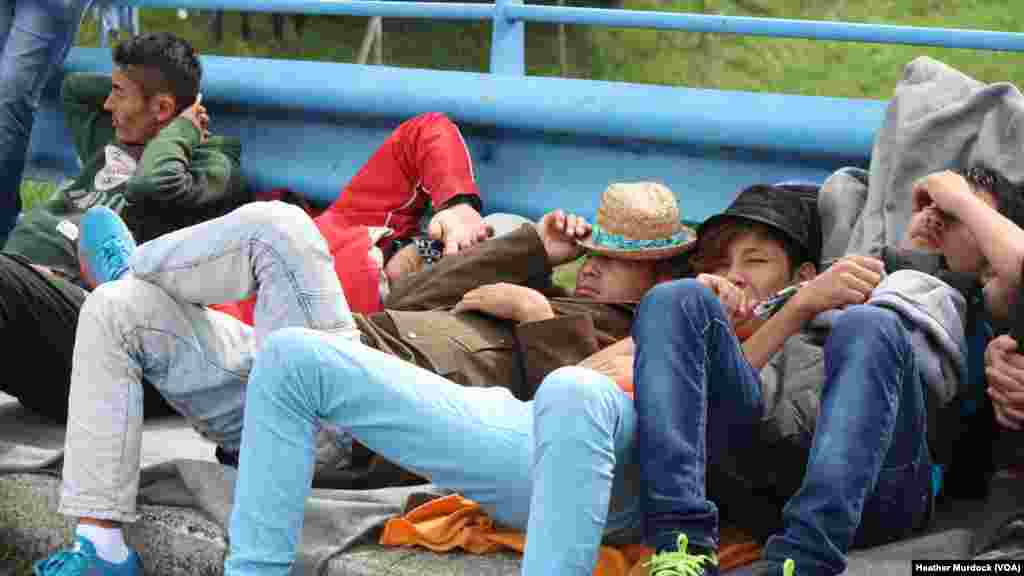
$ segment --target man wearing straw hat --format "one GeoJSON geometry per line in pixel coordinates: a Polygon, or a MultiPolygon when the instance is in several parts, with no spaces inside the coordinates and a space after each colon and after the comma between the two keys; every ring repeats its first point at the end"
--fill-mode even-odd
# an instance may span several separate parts
{"type": "MultiPolygon", "coordinates": [[[[141,244],[130,257],[132,272],[96,288],[83,305],[77,335],[70,398],[61,512],[120,536],[120,523],[135,521],[141,435],[141,380],[145,378],[208,439],[228,451],[240,450],[243,419],[260,433],[275,429],[299,443],[284,450],[261,450],[273,463],[252,455],[241,462],[241,475],[271,489],[277,501],[252,494],[255,484],[241,482],[242,505],[232,523],[230,573],[266,565],[273,558],[293,559],[303,507],[314,470],[314,429],[319,419],[349,430],[363,445],[443,487],[457,490],[482,504],[500,522],[524,529],[530,500],[534,418],[545,405],[529,401],[543,378],[554,369],[580,362],[602,348],[629,335],[635,304],[659,279],[672,275],[673,256],[683,253],[694,233],[682,225],[674,193],[658,183],[614,183],[604,192],[594,227],[579,217],[557,210],[519,229],[442,259],[422,272],[407,275],[393,285],[384,312],[369,315],[351,314],[326,244],[305,212],[283,203],[256,202],[224,216],[141,244]],[[317,396],[326,403],[313,414],[300,405],[292,416],[247,409],[254,392],[261,403],[267,389],[246,392],[250,374],[264,373],[276,390],[293,390],[292,401],[304,398],[311,383],[330,385],[317,396]],[[254,328],[204,306],[257,295],[254,328]],[[551,285],[551,269],[587,252],[588,258],[579,271],[572,296],[551,285]],[[293,376],[307,370],[324,374],[313,381],[293,376]],[[280,361],[295,362],[293,371],[277,372],[280,361]],[[283,519],[280,530],[266,525],[283,519]]],[[[121,548],[111,560],[97,550],[88,561],[101,567],[138,563],[138,556],[121,548]]],[[[107,224],[99,228],[126,234],[125,228],[107,224]]],[[[568,541],[550,543],[554,550],[571,547],[568,541]]]]}

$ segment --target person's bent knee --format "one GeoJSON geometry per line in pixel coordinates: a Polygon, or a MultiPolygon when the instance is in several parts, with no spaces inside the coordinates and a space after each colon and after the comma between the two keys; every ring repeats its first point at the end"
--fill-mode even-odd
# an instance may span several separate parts
{"type": "Polygon", "coordinates": [[[87,296],[80,311],[80,317],[93,317],[108,320],[117,320],[128,319],[132,317],[140,318],[146,315],[144,311],[149,305],[157,305],[148,293],[160,289],[155,286],[131,275],[127,275],[121,278],[99,285],[87,296]]]}
{"type": "Polygon", "coordinates": [[[275,200],[263,202],[253,202],[238,208],[239,215],[261,235],[300,246],[312,244],[326,248],[326,244],[321,234],[310,216],[300,207],[284,202],[275,200]]]}
{"type": "Polygon", "coordinates": [[[335,379],[330,382],[335,390],[349,382],[363,384],[365,380],[346,373],[359,368],[355,359],[361,344],[342,338],[332,338],[320,331],[301,327],[289,327],[276,330],[268,335],[256,357],[249,381],[250,401],[253,393],[275,398],[286,404],[299,407],[316,417],[324,417],[325,402],[330,401],[326,379],[335,379]]]}
{"type": "Polygon", "coordinates": [[[569,366],[557,369],[546,376],[540,386],[534,398],[534,409],[538,412],[578,413],[598,409],[608,411],[614,406],[615,395],[624,394],[608,376],[587,368],[575,366],[569,366]]]}
{"type": "Polygon", "coordinates": [[[672,319],[680,314],[685,314],[684,308],[694,304],[701,308],[708,310],[722,310],[718,299],[710,289],[694,279],[682,279],[669,282],[660,283],[649,290],[641,300],[637,312],[636,323],[653,322],[663,328],[667,323],[672,324],[672,319]]]}
{"type": "MultiPolygon", "coordinates": [[[[359,347],[363,344],[341,337],[333,337],[319,330],[302,327],[286,327],[271,332],[266,338],[260,351],[256,356],[253,372],[258,368],[262,371],[271,368],[275,370],[276,375],[293,381],[315,383],[319,373],[329,359],[329,354],[340,353],[339,359],[353,361],[354,353],[353,347],[359,347]]],[[[279,382],[267,382],[272,386],[276,386],[279,382]]]]}
{"type": "Polygon", "coordinates": [[[295,205],[278,200],[262,201],[248,203],[238,208],[238,212],[243,215],[245,220],[251,223],[283,230],[289,230],[294,227],[303,225],[305,220],[311,220],[308,214],[301,208],[295,205]]]}
{"type": "Polygon", "coordinates": [[[649,290],[641,300],[640,308],[655,308],[659,310],[666,310],[685,301],[718,301],[711,290],[695,279],[682,279],[673,281],[660,283],[649,290]]]}
{"type": "Polygon", "coordinates": [[[323,345],[323,333],[318,331],[302,327],[287,327],[274,331],[268,335],[259,354],[256,358],[256,362],[265,368],[271,366],[288,374],[296,374],[315,367],[320,363],[316,353],[317,347],[323,345]]]}
{"type": "Polygon", "coordinates": [[[871,338],[875,335],[884,335],[890,338],[898,339],[906,337],[907,333],[900,315],[894,310],[873,305],[855,305],[847,308],[837,315],[831,327],[830,337],[851,337],[860,339],[871,338]]]}

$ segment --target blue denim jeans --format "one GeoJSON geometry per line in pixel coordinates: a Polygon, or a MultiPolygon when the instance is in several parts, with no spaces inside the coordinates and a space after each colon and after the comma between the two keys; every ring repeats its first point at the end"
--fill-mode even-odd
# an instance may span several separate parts
{"type": "Polygon", "coordinates": [[[4,244],[7,236],[14,225],[21,207],[19,191],[35,114],[44,85],[63,62],[74,40],[81,17],[92,0],[9,0],[0,7],[0,179],[0,247],[4,244]]]}
{"type": "Polygon", "coordinates": [[[304,502],[309,494],[313,470],[314,425],[321,420],[347,429],[362,443],[384,457],[426,477],[439,487],[454,490],[478,502],[500,524],[528,532],[522,574],[588,576],[593,570],[603,530],[616,530],[637,525],[639,510],[624,481],[631,454],[635,419],[629,398],[607,377],[583,368],[565,367],[549,374],[530,403],[517,400],[504,388],[467,388],[365,345],[308,329],[288,328],[271,334],[256,357],[248,386],[239,471],[230,526],[231,551],[225,565],[225,575],[288,575],[302,530],[304,502]]]}
{"type": "Polygon", "coordinates": [[[642,301],[632,330],[636,346],[635,366],[635,405],[639,423],[637,427],[637,448],[642,481],[641,506],[644,511],[644,531],[647,544],[659,550],[675,549],[677,533],[686,533],[693,546],[718,547],[718,510],[706,497],[706,466],[715,455],[744,450],[755,440],[761,413],[760,381],[757,373],[744,358],[742,349],[716,296],[694,280],[683,280],[655,286],[642,301]]]}
{"type": "MultiPolygon", "coordinates": [[[[924,523],[930,504],[930,459],[926,443],[924,392],[907,329],[896,312],[872,306],[852,306],[839,315],[825,345],[826,379],[803,484],[783,508],[784,531],[767,542],[764,553],[767,559],[793,558],[800,574],[838,574],[845,568],[845,557],[861,525],[877,544],[906,536],[924,523]]],[[[674,547],[674,534],[685,533],[695,545],[718,546],[718,512],[705,495],[705,470],[729,456],[760,450],[758,432],[762,411],[759,375],[747,362],[717,297],[694,280],[683,280],[655,287],[642,301],[633,330],[637,348],[636,366],[637,448],[644,489],[641,495],[646,542],[660,550],[674,547]]]]}

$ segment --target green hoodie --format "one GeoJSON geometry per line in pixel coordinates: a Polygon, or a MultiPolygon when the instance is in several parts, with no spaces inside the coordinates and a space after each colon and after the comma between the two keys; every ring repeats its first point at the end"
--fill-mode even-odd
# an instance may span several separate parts
{"type": "Polygon", "coordinates": [[[241,143],[235,138],[213,137],[200,144],[200,131],[187,119],[176,118],[143,147],[138,162],[139,148],[117,143],[109,112],[103,111],[103,104],[112,87],[109,75],[73,74],[65,78],[62,88],[62,102],[66,121],[72,133],[77,155],[82,165],[81,172],[74,180],[60,188],[43,204],[23,214],[4,246],[4,251],[22,255],[34,263],[53,268],[77,281],[79,277],[76,243],[78,220],[87,209],[95,205],[106,205],[121,215],[139,243],[171,231],[221,215],[251,200],[240,175],[241,143]]]}

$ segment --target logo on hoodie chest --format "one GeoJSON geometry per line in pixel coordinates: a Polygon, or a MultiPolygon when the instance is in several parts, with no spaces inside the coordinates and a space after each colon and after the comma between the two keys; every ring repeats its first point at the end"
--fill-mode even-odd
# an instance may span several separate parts
{"type": "Polygon", "coordinates": [[[124,195],[116,190],[133,176],[137,168],[137,161],[124,151],[112,145],[107,145],[104,150],[105,158],[105,164],[96,174],[93,179],[93,186],[89,189],[70,189],[63,192],[66,199],[77,211],[82,212],[95,205],[105,205],[119,212],[125,203],[124,195]]]}
{"type": "Polygon", "coordinates": [[[133,176],[137,168],[137,161],[124,151],[113,145],[108,144],[105,148],[105,163],[103,167],[96,175],[94,179],[94,188],[99,191],[106,191],[120,186],[133,176]]]}

